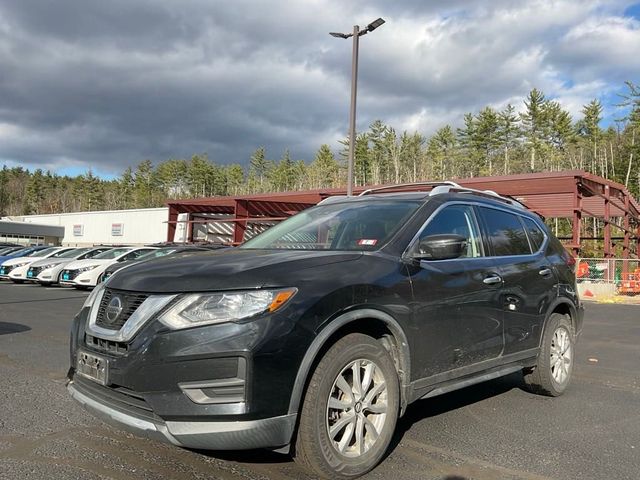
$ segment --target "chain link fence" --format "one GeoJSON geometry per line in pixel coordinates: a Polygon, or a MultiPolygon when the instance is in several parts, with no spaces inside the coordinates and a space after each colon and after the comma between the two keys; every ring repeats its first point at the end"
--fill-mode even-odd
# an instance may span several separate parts
{"type": "Polygon", "coordinates": [[[640,294],[640,261],[636,259],[630,259],[578,258],[576,266],[576,277],[578,284],[584,287],[588,285],[599,286],[597,285],[607,286],[615,293],[621,295],[633,295],[640,294]]]}

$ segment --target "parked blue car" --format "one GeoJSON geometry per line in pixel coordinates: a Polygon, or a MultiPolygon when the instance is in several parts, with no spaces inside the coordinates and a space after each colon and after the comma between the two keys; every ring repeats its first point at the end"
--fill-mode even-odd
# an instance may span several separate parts
{"type": "Polygon", "coordinates": [[[22,249],[13,252],[8,255],[4,255],[0,256],[0,265],[7,260],[26,256],[35,251],[41,250],[47,248],[51,248],[47,246],[32,246],[30,247],[26,247],[22,249]]]}

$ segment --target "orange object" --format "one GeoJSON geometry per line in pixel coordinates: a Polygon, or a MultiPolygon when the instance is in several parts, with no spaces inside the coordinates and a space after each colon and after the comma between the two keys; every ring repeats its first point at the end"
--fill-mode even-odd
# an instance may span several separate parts
{"type": "Polygon", "coordinates": [[[589,266],[587,262],[580,262],[578,265],[576,272],[576,278],[580,278],[588,276],[589,270],[589,266]]]}
{"type": "Polygon", "coordinates": [[[623,273],[621,276],[621,281],[618,286],[618,294],[640,294],[640,268],[636,268],[632,273],[623,273]]]}

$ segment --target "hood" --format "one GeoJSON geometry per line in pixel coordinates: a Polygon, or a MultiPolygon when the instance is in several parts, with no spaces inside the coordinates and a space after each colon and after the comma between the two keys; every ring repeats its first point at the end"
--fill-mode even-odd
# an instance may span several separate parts
{"type": "Polygon", "coordinates": [[[76,260],[72,261],[66,265],[66,269],[73,270],[93,265],[106,265],[116,261],[112,259],[84,259],[82,260],[76,260]]]}
{"type": "Polygon", "coordinates": [[[42,257],[14,257],[16,258],[11,258],[3,262],[2,265],[10,266],[23,263],[32,263],[34,262],[42,259],[42,257]]]}
{"type": "Polygon", "coordinates": [[[362,252],[340,252],[289,250],[258,250],[234,248],[214,251],[187,257],[165,257],[128,266],[109,279],[108,288],[155,293],[174,293],[290,286],[302,275],[309,276],[308,269],[318,269],[325,265],[356,260],[362,256],[362,252]]]}
{"type": "Polygon", "coordinates": [[[65,258],[41,258],[34,262],[33,262],[31,266],[36,267],[38,267],[46,265],[57,265],[69,263],[74,260],[73,259],[65,258]]]}

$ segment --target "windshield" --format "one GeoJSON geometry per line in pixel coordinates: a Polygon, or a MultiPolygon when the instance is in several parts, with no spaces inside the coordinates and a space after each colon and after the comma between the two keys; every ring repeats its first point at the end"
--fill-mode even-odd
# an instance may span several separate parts
{"type": "Polygon", "coordinates": [[[75,252],[75,248],[72,248],[68,249],[63,249],[55,253],[48,258],[66,258],[68,254],[69,255],[75,252]]]}
{"type": "Polygon", "coordinates": [[[154,250],[139,257],[135,260],[138,261],[148,260],[150,259],[162,257],[172,253],[176,251],[176,248],[169,248],[165,249],[160,249],[154,250]]]}
{"type": "Polygon", "coordinates": [[[54,255],[54,257],[59,258],[76,258],[85,252],[89,250],[89,248],[75,248],[64,252],[63,253],[54,255]]]}
{"type": "Polygon", "coordinates": [[[83,253],[78,255],[77,259],[79,260],[92,258],[99,254],[100,254],[108,250],[110,250],[110,248],[100,248],[96,249],[92,248],[87,248],[83,253]]]}
{"type": "Polygon", "coordinates": [[[57,247],[50,247],[52,248],[47,248],[43,249],[35,250],[23,256],[28,257],[38,257],[45,256],[51,253],[56,251],[57,247]]]}
{"type": "Polygon", "coordinates": [[[334,250],[376,250],[386,243],[419,207],[421,202],[401,200],[341,202],[337,204],[321,205],[302,212],[281,223],[243,244],[238,248],[267,249],[334,250]]]}
{"type": "Polygon", "coordinates": [[[10,252],[9,252],[4,255],[8,255],[9,254],[13,256],[18,257],[24,256],[31,251],[31,247],[26,247],[10,252]]]}
{"type": "Polygon", "coordinates": [[[20,247],[6,247],[1,249],[0,250],[0,255],[4,255],[17,251],[21,249],[20,247]]]}
{"type": "Polygon", "coordinates": [[[95,259],[114,259],[132,250],[129,248],[115,248],[99,254],[93,257],[95,259]]]}

